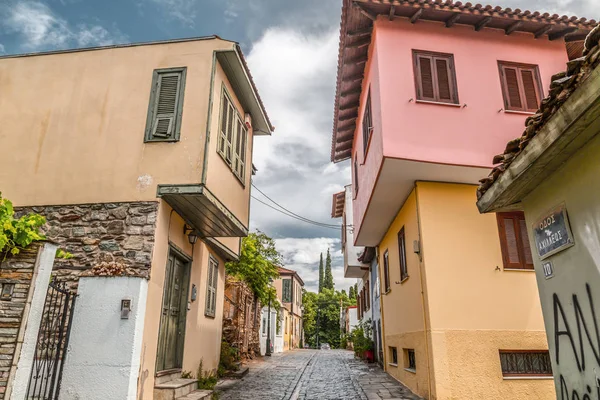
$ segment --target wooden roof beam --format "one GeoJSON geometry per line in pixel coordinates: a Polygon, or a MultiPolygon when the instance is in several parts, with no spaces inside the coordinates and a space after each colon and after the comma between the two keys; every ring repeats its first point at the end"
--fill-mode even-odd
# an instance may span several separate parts
{"type": "Polygon", "coordinates": [[[367,59],[367,54],[363,54],[343,61],[345,65],[351,64],[360,65],[358,64],[366,63],[367,59]]]}
{"type": "Polygon", "coordinates": [[[345,47],[348,49],[354,49],[363,47],[368,46],[371,42],[371,38],[369,37],[362,39],[350,44],[347,44],[345,47]]]}
{"type": "Polygon", "coordinates": [[[339,111],[345,111],[350,109],[357,108],[359,105],[359,101],[357,100],[358,101],[354,101],[347,104],[339,107],[339,111]]]}
{"type": "Polygon", "coordinates": [[[420,8],[411,16],[410,21],[413,24],[417,22],[420,18],[423,13],[424,9],[422,8],[420,8]]]}
{"type": "Polygon", "coordinates": [[[454,13],[451,17],[446,20],[445,24],[446,28],[450,28],[460,19],[461,15],[461,13],[454,13]]]}
{"type": "Polygon", "coordinates": [[[360,29],[355,31],[351,31],[347,32],[347,36],[350,37],[360,37],[370,35],[372,32],[372,27],[367,27],[369,28],[360,29]]]}
{"type": "Polygon", "coordinates": [[[515,22],[508,26],[505,30],[506,35],[510,35],[517,30],[523,25],[523,22],[521,21],[515,21],[515,22]]]}
{"type": "Polygon", "coordinates": [[[475,31],[480,31],[490,23],[493,19],[494,18],[490,16],[486,16],[488,17],[485,17],[481,20],[475,25],[475,31]]]}
{"type": "Polygon", "coordinates": [[[342,151],[351,150],[353,145],[352,141],[346,141],[348,142],[344,142],[344,144],[338,144],[336,147],[336,151],[342,151]]]}
{"type": "Polygon", "coordinates": [[[343,92],[340,95],[340,97],[345,97],[356,94],[360,94],[362,89],[359,87],[355,88],[353,88],[343,92]]]}
{"type": "Polygon", "coordinates": [[[559,39],[570,33],[572,33],[578,30],[578,28],[576,27],[569,27],[561,31],[553,33],[549,35],[549,40],[552,41],[559,39]]]}
{"type": "Polygon", "coordinates": [[[394,19],[395,15],[395,6],[393,5],[390,6],[389,16],[389,20],[392,21],[394,19]]]}
{"type": "Polygon", "coordinates": [[[344,82],[349,83],[359,81],[363,79],[364,77],[363,71],[358,73],[347,77],[343,77],[342,80],[344,82]]]}
{"type": "Polygon", "coordinates": [[[361,14],[373,21],[375,21],[377,16],[363,7],[362,5],[355,1],[354,3],[353,1],[353,6],[358,9],[361,14]]]}
{"type": "Polygon", "coordinates": [[[537,39],[546,34],[552,29],[554,25],[549,24],[547,25],[546,25],[534,33],[534,37],[537,39]]]}
{"type": "Polygon", "coordinates": [[[356,120],[358,116],[357,113],[354,113],[347,116],[337,118],[341,122],[347,121],[356,120]]]}

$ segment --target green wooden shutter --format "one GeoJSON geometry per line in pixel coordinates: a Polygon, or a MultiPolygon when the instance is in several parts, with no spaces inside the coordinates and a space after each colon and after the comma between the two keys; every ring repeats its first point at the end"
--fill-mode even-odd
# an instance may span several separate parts
{"type": "Polygon", "coordinates": [[[219,272],[218,268],[218,264],[215,260],[213,263],[213,271],[212,292],[212,302],[211,307],[213,316],[216,315],[216,307],[217,289],[219,272]]]}
{"type": "Polygon", "coordinates": [[[145,142],[154,141],[179,141],[182,116],[186,71],[186,67],[175,68],[156,70],[153,73],[153,81],[147,120],[145,138],[145,142]]]}
{"type": "Polygon", "coordinates": [[[206,288],[206,294],[205,315],[214,317],[216,308],[216,284],[218,276],[218,265],[216,261],[211,257],[209,258],[208,273],[206,288]]]}

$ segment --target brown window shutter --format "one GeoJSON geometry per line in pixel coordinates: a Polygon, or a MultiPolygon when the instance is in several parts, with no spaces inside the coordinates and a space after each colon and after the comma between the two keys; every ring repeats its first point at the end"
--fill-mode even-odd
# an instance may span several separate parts
{"type": "Polygon", "coordinates": [[[420,95],[422,99],[430,100],[435,102],[434,84],[434,80],[432,64],[432,57],[426,56],[418,56],[418,63],[419,81],[420,95]]]}
{"type": "Polygon", "coordinates": [[[508,109],[517,110],[523,109],[519,87],[518,71],[517,68],[503,67],[507,106],[508,109]]]}
{"type": "Polygon", "coordinates": [[[438,87],[438,94],[440,100],[451,101],[453,100],[450,76],[451,71],[450,70],[449,60],[441,58],[435,58],[436,71],[438,87]]]}
{"type": "Polygon", "coordinates": [[[505,269],[534,269],[533,261],[529,239],[527,233],[527,226],[523,212],[512,212],[510,213],[498,213],[497,216],[502,254],[505,269]]]}
{"type": "Polygon", "coordinates": [[[525,97],[526,109],[533,112],[537,111],[539,107],[539,98],[535,82],[535,71],[532,69],[521,69],[521,74],[523,85],[523,90],[525,97]]]}

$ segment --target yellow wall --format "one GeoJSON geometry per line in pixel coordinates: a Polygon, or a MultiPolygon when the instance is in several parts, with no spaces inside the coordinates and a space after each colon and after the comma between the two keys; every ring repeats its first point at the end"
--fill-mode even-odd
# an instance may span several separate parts
{"type": "Polygon", "coordinates": [[[379,271],[382,297],[381,298],[385,368],[388,373],[405,384],[416,393],[422,396],[428,395],[426,338],[424,328],[424,319],[421,292],[421,281],[419,256],[412,251],[412,244],[419,236],[416,194],[413,190],[391,225],[379,246],[379,271]],[[400,271],[398,241],[397,234],[403,226],[405,230],[405,240],[407,248],[407,259],[408,279],[400,284],[400,271]],[[415,349],[417,366],[416,374],[405,370],[403,348],[415,349]],[[385,288],[383,266],[383,256],[387,249],[389,256],[390,291],[385,294],[385,288]],[[396,347],[398,351],[398,366],[390,365],[391,361],[390,347],[396,347]]]}
{"type": "Polygon", "coordinates": [[[427,182],[417,182],[417,190],[428,300],[436,399],[555,399],[555,394],[552,380],[504,380],[502,376],[498,350],[547,350],[547,345],[534,271],[504,271],[502,261],[496,215],[480,215],[474,202],[476,186],[427,182]]]}
{"type": "Polygon", "coordinates": [[[138,393],[140,399],[152,399],[159,330],[162,307],[163,287],[170,242],[194,259],[191,266],[190,287],[189,297],[191,294],[191,285],[195,284],[198,289],[196,301],[192,303],[187,315],[183,365],[183,370],[195,372],[201,359],[205,370],[217,369],[220,351],[224,294],[224,262],[200,240],[192,248],[183,232],[183,221],[166,203],[161,200],[157,220],[157,226],[151,271],[151,278],[149,282],[141,360],[140,383],[138,393]],[[215,318],[204,316],[209,254],[213,255],[219,262],[219,273],[216,302],[217,306],[215,318]]]}

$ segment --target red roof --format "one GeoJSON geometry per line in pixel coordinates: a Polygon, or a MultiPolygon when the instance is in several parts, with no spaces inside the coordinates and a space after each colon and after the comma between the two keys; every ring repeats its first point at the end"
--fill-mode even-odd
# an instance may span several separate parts
{"type": "Polygon", "coordinates": [[[345,200],[345,191],[344,191],[337,193],[333,194],[332,205],[332,218],[337,218],[342,217],[344,208],[345,200]]]}
{"type": "Polygon", "coordinates": [[[384,15],[390,18],[408,18],[415,24],[419,19],[443,23],[449,28],[456,24],[473,26],[475,31],[491,28],[504,30],[508,36],[514,32],[526,32],[537,38],[545,37],[549,40],[563,39],[569,42],[583,39],[595,25],[596,21],[582,18],[554,15],[526,10],[488,6],[449,0],[362,0],[343,0],[340,34],[336,91],[334,113],[331,161],[338,162],[350,158],[358,114],[359,102],[373,24],[378,15],[384,15]]]}
{"type": "Polygon", "coordinates": [[[297,278],[300,282],[302,286],[304,286],[304,282],[303,281],[297,273],[296,271],[284,268],[283,267],[279,267],[279,274],[282,275],[292,275],[297,278]]]}

